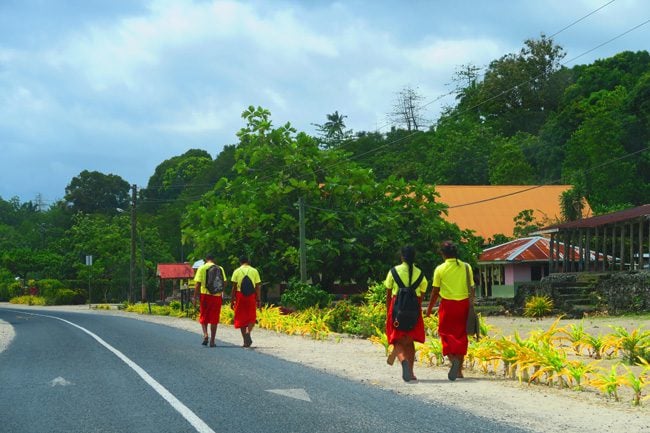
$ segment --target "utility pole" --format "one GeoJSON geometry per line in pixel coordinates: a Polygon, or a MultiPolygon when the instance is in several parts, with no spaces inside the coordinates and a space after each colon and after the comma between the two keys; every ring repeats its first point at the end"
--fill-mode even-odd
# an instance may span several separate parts
{"type": "Polygon", "coordinates": [[[131,233],[130,264],[129,289],[129,302],[132,303],[133,299],[135,282],[136,262],[136,207],[137,187],[136,183],[131,186],[132,191],[131,214],[131,233]]]}
{"type": "Polygon", "coordinates": [[[141,303],[147,302],[147,293],[145,277],[145,265],[144,248],[144,244],[142,236],[140,235],[141,260],[141,303]]]}
{"type": "Polygon", "coordinates": [[[299,208],[299,245],[300,267],[300,276],[301,282],[305,283],[307,280],[306,257],[306,244],[305,237],[306,239],[305,226],[305,202],[303,197],[300,197],[298,202],[299,208]]]}

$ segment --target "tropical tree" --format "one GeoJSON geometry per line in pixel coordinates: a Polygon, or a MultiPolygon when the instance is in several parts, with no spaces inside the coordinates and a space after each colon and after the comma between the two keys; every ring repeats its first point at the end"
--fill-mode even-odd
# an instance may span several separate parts
{"type": "Polygon", "coordinates": [[[624,109],[627,98],[627,91],[621,86],[614,90],[597,92],[580,104],[584,115],[584,120],[567,143],[563,172],[563,176],[569,181],[580,176],[584,177],[585,196],[592,207],[598,212],[600,207],[608,207],[618,203],[639,204],[638,183],[634,159],[624,157],[628,154],[625,148],[629,126],[635,121],[634,117],[626,113],[624,109]]]}
{"type": "MultiPolygon", "coordinates": [[[[74,224],[67,233],[68,251],[67,259],[72,263],[77,275],[77,281],[83,282],[91,280],[93,285],[103,293],[105,300],[120,301],[127,299],[128,295],[130,268],[130,220],[128,215],[109,216],[99,215],[88,215],[79,213],[74,218],[74,224]],[[87,266],[84,257],[89,255],[93,256],[93,266],[87,266]]],[[[154,284],[156,263],[170,262],[171,257],[155,229],[140,224],[136,233],[136,263],[138,279],[144,278],[144,284],[150,288],[154,284]]]]}
{"type": "MultiPolygon", "coordinates": [[[[266,281],[281,282],[297,276],[299,260],[298,239],[299,214],[296,205],[300,198],[306,202],[306,219],[308,274],[325,288],[337,281],[366,284],[369,278],[383,278],[388,266],[397,260],[396,254],[402,244],[413,243],[422,253],[443,238],[460,239],[463,235],[457,227],[440,218],[445,205],[437,203],[434,189],[419,182],[408,182],[393,177],[377,183],[370,171],[345,158],[345,153],[335,149],[321,150],[317,141],[286,124],[273,129],[269,111],[252,106],[242,114],[247,124],[238,134],[240,141],[235,155],[237,176],[233,180],[223,179],[198,202],[190,206],[183,225],[184,240],[194,244],[199,255],[212,250],[221,261],[234,266],[239,254],[247,254],[261,270],[266,281]]],[[[426,263],[431,271],[438,254],[422,254],[419,261],[426,263]]],[[[477,248],[477,244],[469,242],[470,248],[477,248]]]]}
{"type": "Polygon", "coordinates": [[[342,115],[335,111],[334,113],[325,115],[328,121],[323,124],[313,124],[317,128],[318,138],[322,147],[326,149],[336,147],[346,140],[351,138],[352,134],[352,131],[346,128],[344,119],[349,116],[342,115]]]}
{"type": "Polygon", "coordinates": [[[516,54],[509,54],[491,62],[479,87],[478,97],[461,101],[458,108],[474,115],[490,124],[497,132],[506,136],[511,136],[518,132],[537,134],[549,115],[558,107],[563,91],[569,83],[570,75],[561,71],[561,61],[565,55],[564,50],[543,34],[537,40],[529,39],[524,42],[524,47],[516,54]]]}
{"type": "Polygon", "coordinates": [[[488,163],[489,167],[489,176],[490,184],[495,185],[524,185],[533,183],[533,169],[526,159],[520,140],[526,142],[529,137],[526,133],[521,135],[516,135],[504,141],[495,143],[488,163]]]}
{"type": "Polygon", "coordinates": [[[423,116],[424,109],[422,102],[424,98],[417,90],[407,86],[398,93],[393,107],[393,111],[389,114],[389,118],[398,126],[404,128],[408,131],[417,131],[423,128],[426,120],[423,116]]]}
{"type": "Polygon", "coordinates": [[[107,175],[96,171],[83,170],[78,176],[74,177],[66,188],[65,200],[70,206],[74,212],[93,213],[102,213],[112,215],[116,214],[116,208],[126,208],[130,203],[129,192],[130,186],[126,181],[119,176],[111,174],[107,175]]]}

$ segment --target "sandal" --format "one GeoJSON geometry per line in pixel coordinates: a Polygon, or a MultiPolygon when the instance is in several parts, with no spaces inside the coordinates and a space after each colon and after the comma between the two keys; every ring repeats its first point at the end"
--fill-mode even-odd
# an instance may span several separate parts
{"type": "Polygon", "coordinates": [[[408,382],[414,379],[410,372],[410,368],[408,360],[404,360],[401,362],[402,370],[402,377],[405,382],[408,382]]]}
{"type": "Polygon", "coordinates": [[[448,374],[448,379],[451,381],[455,381],[457,378],[459,374],[460,368],[460,361],[457,359],[452,359],[451,362],[451,367],[448,374]]]}
{"type": "Polygon", "coordinates": [[[211,341],[209,345],[209,347],[216,347],[216,343],[213,341],[211,341]]]}
{"type": "Polygon", "coordinates": [[[248,333],[244,335],[244,343],[243,347],[247,348],[251,346],[253,341],[252,340],[250,333],[248,333]]]}
{"type": "Polygon", "coordinates": [[[209,343],[208,342],[209,339],[206,335],[203,339],[202,343],[201,344],[205,346],[209,343]]]}

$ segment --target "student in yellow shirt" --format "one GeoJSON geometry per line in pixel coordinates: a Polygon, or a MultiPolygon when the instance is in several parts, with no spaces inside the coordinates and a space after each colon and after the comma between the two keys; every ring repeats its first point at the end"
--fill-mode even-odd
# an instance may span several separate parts
{"type": "Polygon", "coordinates": [[[435,268],[433,279],[433,288],[427,312],[427,316],[431,315],[432,308],[440,297],[440,305],[438,310],[439,322],[438,333],[441,339],[443,356],[447,356],[450,361],[451,365],[447,378],[452,381],[463,377],[462,367],[468,346],[468,338],[466,327],[470,304],[474,299],[474,285],[468,287],[468,281],[473,282],[473,273],[470,265],[458,259],[458,248],[452,241],[444,241],[441,246],[441,253],[445,261],[435,268]]]}

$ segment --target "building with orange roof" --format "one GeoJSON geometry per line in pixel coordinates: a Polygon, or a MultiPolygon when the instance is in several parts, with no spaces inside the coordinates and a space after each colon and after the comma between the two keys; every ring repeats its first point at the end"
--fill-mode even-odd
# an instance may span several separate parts
{"type": "MultiPolygon", "coordinates": [[[[561,194],[571,189],[572,185],[436,185],[436,191],[440,196],[439,201],[448,205],[448,214],[445,218],[449,221],[456,224],[462,229],[473,230],[477,236],[481,236],[486,240],[493,239],[495,235],[502,234],[511,237],[515,226],[514,220],[522,210],[532,209],[535,220],[542,226],[550,225],[561,221],[561,194]]],[[[583,218],[591,216],[592,210],[586,201],[583,210],[583,218]]]]}

